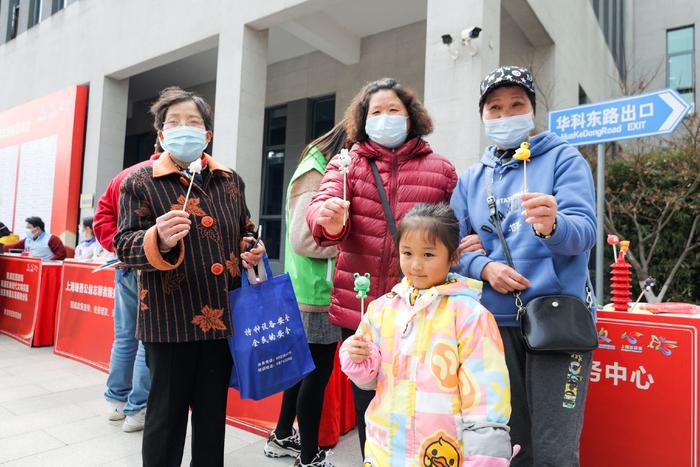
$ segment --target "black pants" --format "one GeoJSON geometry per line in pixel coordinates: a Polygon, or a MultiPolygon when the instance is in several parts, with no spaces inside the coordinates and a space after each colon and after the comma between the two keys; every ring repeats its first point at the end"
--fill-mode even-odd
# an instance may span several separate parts
{"type": "Polygon", "coordinates": [[[511,467],[579,467],[579,440],[582,429],[586,398],[593,352],[579,353],[531,353],[526,350],[519,327],[500,327],[510,379],[512,412],[509,423],[512,443],[521,445],[522,451],[512,460],[511,467]]]}
{"type": "Polygon", "coordinates": [[[144,343],[146,351],[146,360],[151,376],[151,389],[148,400],[142,448],[143,467],[180,467],[185,440],[189,410],[192,409],[192,457],[191,466],[223,466],[226,403],[232,362],[226,339],[184,343],[144,343]]]}
{"type": "Polygon", "coordinates": [[[301,463],[310,464],[318,451],[319,430],[326,387],[332,373],[333,369],[337,343],[332,344],[309,344],[310,351],[315,365],[315,370],[310,373],[298,383],[284,392],[280,414],[275,432],[278,438],[285,438],[291,434],[294,419],[298,417],[299,431],[301,442],[301,463]]]}
{"type": "MultiPolygon", "coordinates": [[[[369,391],[361,389],[353,383],[352,385],[353,397],[355,406],[356,420],[362,456],[364,460],[364,452],[366,437],[365,413],[368,407],[375,395],[376,391],[369,391]]],[[[354,335],[355,331],[343,327],[342,332],[342,337],[344,341],[351,336],[354,335]]]]}

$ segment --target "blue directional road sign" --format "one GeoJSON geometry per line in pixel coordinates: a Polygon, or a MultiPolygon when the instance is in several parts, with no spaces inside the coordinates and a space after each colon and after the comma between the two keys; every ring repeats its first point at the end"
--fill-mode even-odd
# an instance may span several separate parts
{"type": "Polygon", "coordinates": [[[553,111],[549,113],[549,129],[573,145],[593,144],[669,133],[673,132],[692,106],[671,88],[651,93],[553,111]]]}

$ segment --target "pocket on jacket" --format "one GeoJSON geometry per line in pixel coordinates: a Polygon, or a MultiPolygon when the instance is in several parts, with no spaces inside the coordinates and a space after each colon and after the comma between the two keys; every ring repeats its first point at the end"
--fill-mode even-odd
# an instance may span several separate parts
{"type": "Polygon", "coordinates": [[[530,281],[530,287],[523,292],[523,301],[526,302],[538,296],[560,294],[562,291],[562,286],[554,267],[553,259],[550,257],[536,258],[520,259],[514,258],[514,263],[517,270],[520,274],[530,281]]]}

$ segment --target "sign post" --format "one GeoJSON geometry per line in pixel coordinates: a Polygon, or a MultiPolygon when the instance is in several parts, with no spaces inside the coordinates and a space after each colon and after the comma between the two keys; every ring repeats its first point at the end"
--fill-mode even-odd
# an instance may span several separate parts
{"type": "Polygon", "coordinates": [[[651,93],[553,111],[549,113],[549,130],[568,141],[571,146],[597,144],[597,199],[596,208],[597,220],[596,243],[596,296],[599,300],[603,298],[604,207],[605,185],[604,179],[605,161],[605,148],[603,143],[672,133],[680,123],[692,106],[673,89],[665,89],[651,93]]]}

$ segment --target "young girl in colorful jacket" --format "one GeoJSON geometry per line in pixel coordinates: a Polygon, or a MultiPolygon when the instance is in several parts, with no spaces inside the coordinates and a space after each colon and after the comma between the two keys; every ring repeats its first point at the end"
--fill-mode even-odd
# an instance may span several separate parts
{"type": "Polygon", "coordinates": [[[473,466],[508,466],[513,453],[507,426],[511,410],[509,378],[497,325],[491,313],[479,304],[480,283],[449,272],[458,259],[459,233],[458,222],[451,208],[445,204],[429,205],[415,206],[403,219],[398,232],[400,265],[405,278],[391,291],[370,304],[355,335],[343,343],[340,354],[342,369],[359,387],[376,388],[376,395],[366,412],[367,438],[365,446],[365,467],[418,465],[448,467],[473,466]]]}

